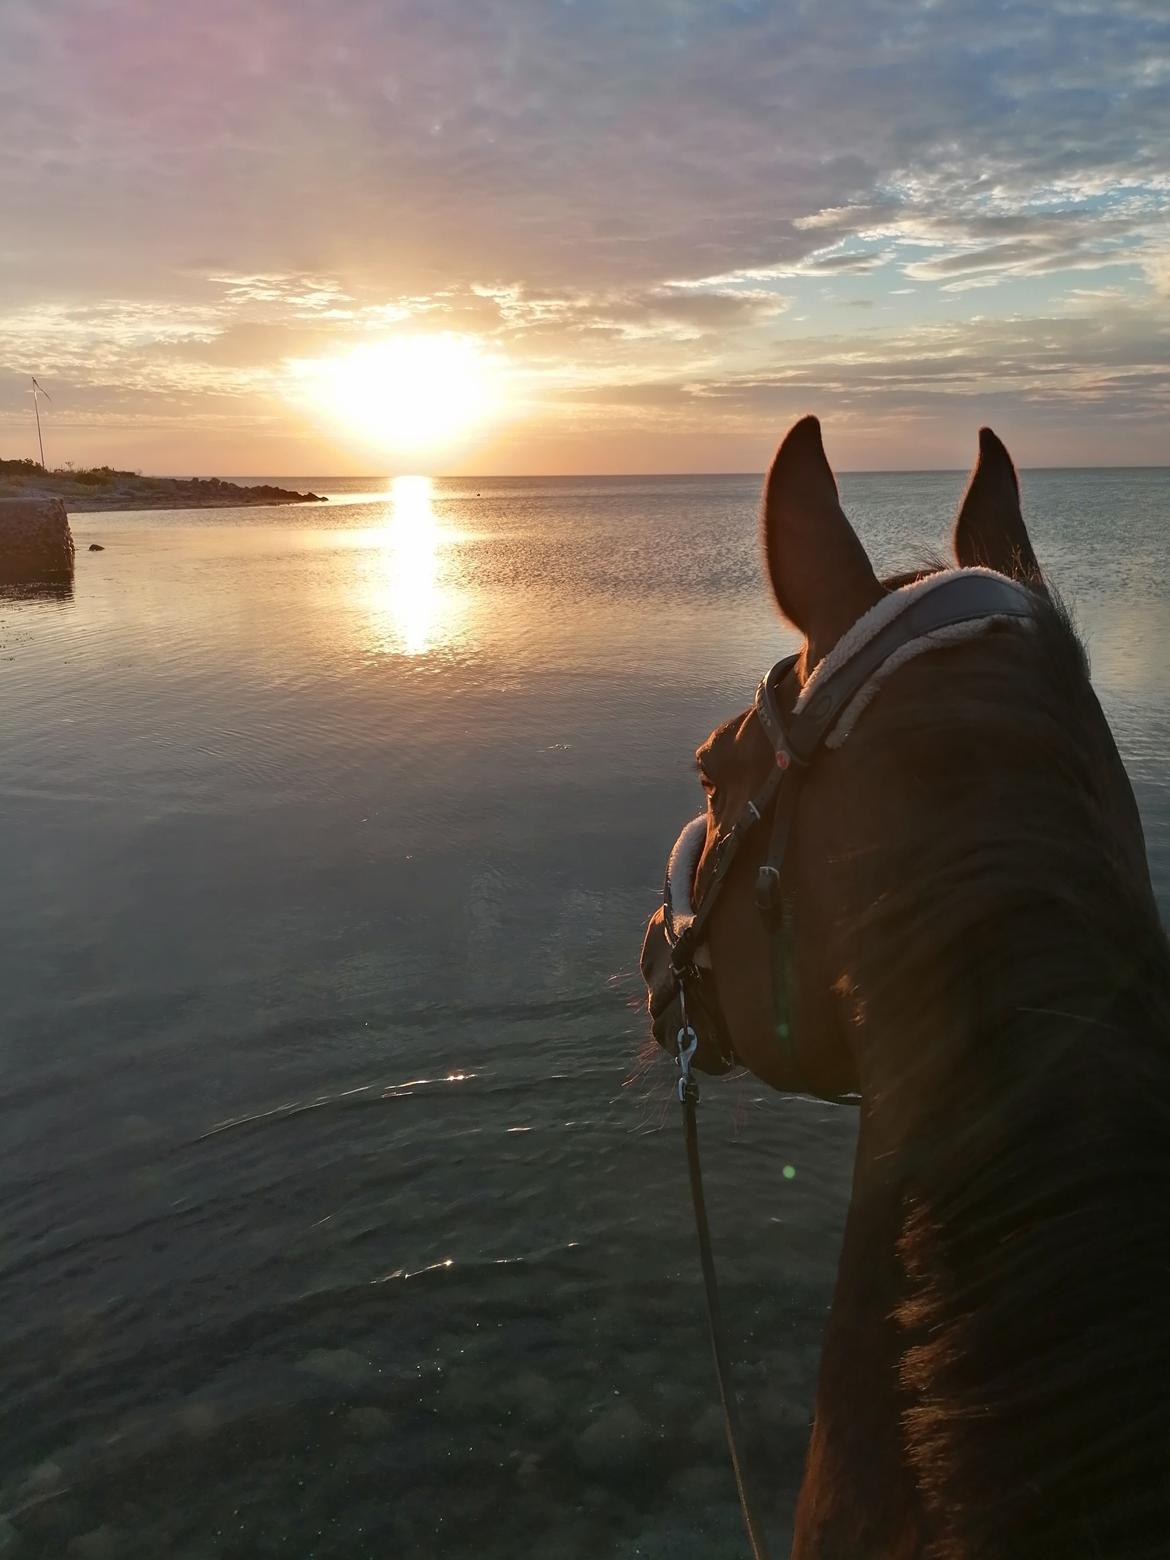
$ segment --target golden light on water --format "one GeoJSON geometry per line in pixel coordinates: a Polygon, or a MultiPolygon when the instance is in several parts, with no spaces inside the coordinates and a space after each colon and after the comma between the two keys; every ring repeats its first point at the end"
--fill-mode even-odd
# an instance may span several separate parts
{"type": "Polygon", "coordinates": [[[505,412],[507,396],[501,363],[487,355],[474,338],[450,332],[393,337],[364,344],[342,355],[290,362],[289,394],[316,416],[323,416],[360,442],[386,450],[424,454],[442,451],[481,424],[505,412]]]}
{"type": "Polygon", "coordinates": [[[434,512],[432,480],[424,475],[395,477],[391,485],[384,528],[372,534],[375,550],[371,604],[380,635],[380,647],[413,657],[424,655],[452,631],[454,595],[444,581],[444,551],[451,539],[434,512]]]}

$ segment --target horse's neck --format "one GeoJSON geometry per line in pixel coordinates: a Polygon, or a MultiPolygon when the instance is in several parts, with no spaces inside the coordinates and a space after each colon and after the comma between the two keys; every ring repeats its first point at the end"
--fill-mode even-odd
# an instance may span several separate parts
{"type": "Polygon", "coordinates": [[[901,1216],[900,1200],[884,1150],[871,1119],[862,1116],[852,1194],[832,1306],[824,1334],[814,1425],[796,1520],[792,1560],[857,1560],[880,1555],[883,1560],[908,1560],[919,1552],[919,1524],[914,1486],[903,1454],[898,1369],[902,1341],[893,1315],[904,1295],[898,1252],[901,1216]]]}
{"type": "Polygon", "coordinates": [[[1161,998],[1137,997],[1117,1026],[1064,1033],[1065,1014],[1037,1009],[1035,1033],[1012,1032],[1010,1043],[1048,1047],[1061,1061],[1034,1090],[1011,1092],[997,1081],[1005,1057],[989,1050],[980,1059],[987,1090],[927,1088],[932,1112],[909,1127],[884,1078],[867,1093],[835,1296],[825,1333],[813,1436],[797,1516],[793,1560],[845,1560],[845,1556],[905,1560],[924,1553],[928,1532],[935,1554],[1156,1554],[1146,1540],[1170,1527],[1170,1485],[1158,1460],[1170,1439],[1170,1414],[1163,1385],[1170,1355],[1165,1252],[1170,1243],[1170,1065],[1164,1048],[1170,977],[1163,966],[1161,998]],[[949,1186],[949,1207],[936,1208],[930,1194],[949,1186]],[[1099,1449],[1091,1467],[1080,1464],[1085,1445],[1099,1449]],[[1003,1282],[987,1283],[992,1261],[1003,1282]],[[1002,1490],[1015,1489],[1009,1516],[1002,1490]]]}

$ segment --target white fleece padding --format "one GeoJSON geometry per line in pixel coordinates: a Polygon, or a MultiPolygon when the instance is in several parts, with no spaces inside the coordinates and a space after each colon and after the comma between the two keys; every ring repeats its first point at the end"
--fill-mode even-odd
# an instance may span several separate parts
{"type": "Polygon", "coordinates": [[[695,912],[691,896],[693,882],[707,834],[707,817],[705,813],[697,816],[683,828],[670,854],[667,871],[671,902],[676,930],[681,932],[693,921],[695,912]]]}
{"type": "MultiPolygon", "coordinates": [[[[1005,576],[983,567],[939,571],[888,593],[854,624],[813,670],[796,701],[795,712],[800,712],[822,682],[852,658],[876,634],[922,596],[963,574],[1006,580],[1005,576]]],[[[938,629],[911,640],[890,655],[844,709],[824,741],[827,748],[841,747],[884,682],[899,668],[918,655],[966,642],[998,623],[1020,621],[1001,613],[938,629]]],[[[1024,593],[1024,587],[1008,582],[1024,593]]]]}

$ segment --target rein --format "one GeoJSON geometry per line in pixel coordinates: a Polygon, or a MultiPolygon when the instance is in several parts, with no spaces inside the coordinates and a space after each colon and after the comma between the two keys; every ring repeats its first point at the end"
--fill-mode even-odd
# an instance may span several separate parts
{"type": "MultiPolygon", "coordinates": [[[[691,1038],[688,1050],[680,1046],[678,1095],[682,1105],[689,1180],[707,1308],[709,1335],[714,1358],[727,1442],[741,1508],[753,1560],[769,1560],[769,1551],[750,1496],[748,1479],[739,1448],[744,1442],[737,1403],[731,1383],[730,1365],[725,1342],[720,1302],[704,1194],[698,1141],[697,1110],[699,1091],[690,1071],[690,1062],[697,1045],[697,1038],[691,1038]]],[[[687,1032],[693,1037],[695,1032],[687,1026],[687,1032]]]]}
{"type": "Polygon", "coordinates": [[[765,858],[756,875],[756,902],[769,924],[773,990],[773,1032],[790,1063],[796,1055],[791,1015],[790,942],[791,903],[782,890],[782,870],[795,821],[801,778],[840,725],[846,737],[856,714],[874,695],[888,662],[890,671],[912,655],[962,638],[995,620],[1029,620],[1033,611],[1030,593],[1010,580],[986,570],[959,570],[906,587],[905,606],[886,598],[854,625],[834,652],[820,664],[788,717],[779,700],[779,687],[798,657],[778,661],[760,682],[753,707],[776,757],[767,781],[714,848],[712,873],[699,906],[693,904],[693,881],[706,834],[706,817],[695,818],[684,830],[671,855],[664,884],[662,929],[669,949],[673,989],[665,1001],[650,1000],[655,1021],[677,1025],[674,1046],[690,1182],[712,1346],[730,1456],[753,1560],[768,1560],[768,1549],[750,1495],[742,1453],[742,1429],[732,1386],[702,1182],[697,1125],[699,1090],[691,1070],[702,1039],[716,1054],[725,1071],[737,1061],[719,1005],[712,973],[695,962],[714,906],[744,842],[772,811],[771,833],[765,858]],[[880,614],[884,620],[865,638],[866,619],[880,614]],[[684,882],[673,881],[685,865],[684,882]]]}

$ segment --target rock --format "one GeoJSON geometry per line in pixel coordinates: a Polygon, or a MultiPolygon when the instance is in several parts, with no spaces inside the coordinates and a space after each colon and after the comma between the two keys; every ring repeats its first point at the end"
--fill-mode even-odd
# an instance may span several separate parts
{"type": "Polygon", "coordinates": [[[514,1454],[515,1470],[517,1477],[523,1481],[532,1481],[538,1479],[543,1474],[543,1462],[541,1456],[533,1451],[522,1454],[514,1454]]]}
{"type": "MultiPolygon", "coordinates": [[[[489,1380],[482,1374],[466,1367],[461,1363],[448,1370],[444,1370],[435,1382],[439,1389],[435,1399],[444,1414],[451,1415],[470,1421],[490,1417],[494,1412],[497,1402],[496,1395],[489,1380]]],[[[425,1392],[420,1394],[420,1398],[427,1396],[425,1392]]]]}
{"type": "Polygon", "coordinates": [[[35,499],[0,499],[0,580],[14,583],[59,581],[72,579],[75,549],[64,502],[61,498],[39,498],[35,499]]]}
{"type": "Polygon", "coordinates": [[[46,1460],[37,1465],[28,1473],[27,1480],[29,1487],[40,1494],[60,1487],[65,1479],[61,1466],[51,1460],[46,1460]]]}
{"type": "Polygon", "coordinates": [[[198,1440],[206,1440],[215,1435],[221,1425],[221,1416],[215,1405],[209,1401],[192,1400],[177,1411],[176,1418],[178,1424],[187,1434],[198,1440]]]}
{"type": "Polygon", "coordinates": [[[159,1131],[158,1121],[139,1114],[129,1114],[117,1118],[117,1129],[119,1140],[128,1139],[139,1143],[143,1143],[157,1136],[159,1131]]]}
{"type": "Polygon", "coordinates": [[[73,1539],[68,1546],[68,1554],[79,1560],[118,1560],[124,1550],[121,1534],[118,1529],[108,1525],[103,1525],[73,1539]]]}
{"type": "Polygon", "coordinates": [[[520,1375],[513,1384],[511,1396],[519,1420],[535,1430],[546,1430],[552,1428],[563,1416],[562,1401],[551,1381],[546,1377],[534,1372],[527,1372],[520,1375]]]}
{"type": "MultiPolygon", "coordinates": [[[[642,1378],[655,1384],[664,1378],[662,1349],[652,1349],[625,1352],[622,1357],[622,1373],[627,1379],[633,1377],[642,1378]]],[[[559,743],[548,750],[571,750],[572,745],[559,743]]]]}
{"type": "Polygon", "coordinates": [[[0,1516],[0,1555],[15,1556],[19,1550],[20,1542],[20,1535],[18,1530],[6,1517],[0,1516]]]}
{"type": "Polygon", "coordinates": [[[695,1417],[692,1427],[692,1439],[701,1447],[709,1451],[719,1451],[726,1448],[726,1426],[722,1408],[716,1404],[711,1404],[695,1417]]]}
{"type": "Polygon", "coordinates": [[[88,549],[89,552],[100,552],[105,550],[103,545],[95,543],[90,543],[88,549]]]}
{"type": "Polygon", "coordinates": [[[604,1479],[635,1476],[646,1453],[649,1439],[646,1425],[637,1410],[630,1403],[621,1402],[600,1412],[577,1439],[576,1448],[578,1462],[586,1473],[604,1479]]]}
{"type": "Polygon", "coordinates": [[[353,1349],[315,1349],[297,1361],[297,1368],[340,1387],[353,1389],[368,1385],[374,1373],[374,1368],[366,1357],[353,1349]]]}
{"type": "Polygon", "coordinates": [[[364,1441],[374,1441],[386,1438],[393,1428],[394,1422],[390,1414],[376,1406],[368,1405],[354,1408],[345,1416],[344,1425],[346,1432],[354,1439],[364,1441]]]}
{"type": "MultiPolygon", "coordinates": [[[[741,1560],[745,1550],[741,1516],[734,1505],[720,1506],[702,1513],[694,1509],[681,1518],[666,1518],[610,1551],[614,1560],[741,1560]]],[[[786,1544],[782,1550],[776,1549],[775,1553],[788,1553],[786,1544]]]]}
{"type": "Polygon", "coordinates": [[[605,1552],[604,1541],[599,1541],[599,1527],[582,1516],[562,1516],[555,1527],[541,1534],[538,1545],[534,1546],[533,1552],[539,1554],[541,1560],[581,1560],[582,1556],[596,1555],[605,1552]]]}
{"type": "Polygon", "coordinates": [[[670,1494],[672,1502],[707,1508],[722,1501],[735,1500],[736,1491],[732,1469],[729,1461],[725,1466],[701,1465],[681,1471],[670,1483],[670,1494]]]}

